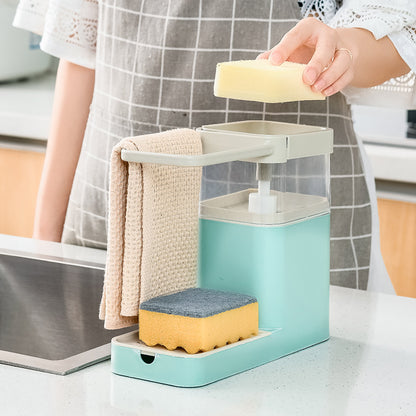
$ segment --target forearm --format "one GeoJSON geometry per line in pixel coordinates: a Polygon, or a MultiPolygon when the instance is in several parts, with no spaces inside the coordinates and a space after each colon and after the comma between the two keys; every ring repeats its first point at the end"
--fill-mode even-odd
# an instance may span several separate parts
{"type": "Polygon", "coordinates": [[[70,192],[81,148],[93,92],[95,71],[61,60],[58,68],[51,124],[45,160],[37,200],[33,236],[34,238],[53,241],[60,241],[70,192]]]}
{"type": "Polygon", "coordinates": [[[338,28],[336,30],[348,49],[350,49],[353,56],[354,76],[350,85],[357,87],[366,88],[381,84],[389,79],[403,75],[411,70],[403,60],[388,37],[384,37],[378,40],[375,39],[372,33],[364,29],[356,28],[338,28]]]}

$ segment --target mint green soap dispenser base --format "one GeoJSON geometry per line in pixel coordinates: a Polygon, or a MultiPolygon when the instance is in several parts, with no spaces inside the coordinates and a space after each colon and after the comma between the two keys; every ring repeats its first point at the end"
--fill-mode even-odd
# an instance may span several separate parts
{"type": "Polygon", "coordinates": [[[205,385],[258,366],[326,340],[329,336],[329,213],[291,224],[275,227],[256,226],[204,219],[200,220],[199,287],[251,294],[257,297],[259,304],[259,335],[208,352],[191,355],[179,350],[169,351],[161,347],[149,347],[141,343],[136,332],[114,338],[112,342],[112,371],[117,374],[182,387],[196,387],[205,385]],[[260,246],[264,249],[254,249],[260,246]]]}
{"type": "Polygon", "coordinates": [[[200,218],[199,287],[249,294],[257,298],[259,305],[259,328],[265,330],[283,329],[298,339],[305,337],[304,345],[312,344],[306,339],[316,333],[321,340],[328,337],[329,313],[329,252],[330,214],[324,214],[287,224],[270,226],[236,223],[200,218]]]}

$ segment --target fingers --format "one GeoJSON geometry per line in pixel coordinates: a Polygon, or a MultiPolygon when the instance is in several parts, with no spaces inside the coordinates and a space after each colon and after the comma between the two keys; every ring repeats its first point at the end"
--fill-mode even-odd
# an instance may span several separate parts
{"type": "Polygon", "coordinates": [[[324,37],[318,39],[315,51],[312,57],[304,71],[303,76],[303,81],[309,85],[313,85],[320,75],[330,64],[334,56],[335,51],[336,47],[336,39],[333,37],[324,37]]]}
{"type": "Polygon", "coordinates": [[[350,57],[347,53],[342,53],[336,52],[334,59],[330,66],[324,71],[320,75],[313,85],[313,88],[318,91],[322,92],[326,95],[331,95],[339,91],[343,88],[352,80],[353,76],[352,61],[350,57]]]}
{"type": "Polygon", "coordinates": [[[331,85],[322,91],[322,93],[326,96],[330,96],[340,91],[350,84],[353,79],[353,72],[352,70],[348,70],[331,85]]]}
{"type": "Polygon", "coordinates": [[[295,27],[285,34],[280,42],[274,47],[270,51],[268,59],[275,65],[280,65],[289,58],[291,54],[292,54],[308,40],[312,33],[314,29],[315,24],[314,23],[306,25],[300,24],[304,21],[302,21],[295,26],[295,27]]]}
{"type": "Polygon", "coordinates": [[[260,54],[255,58],[257,59],[268,59],[270,54],[270,50],[268,51],[266,51],[260,54]]]}
{"type": "Polygon", "coordinates": [[[288,60],[295,62],[305,63],[306,67],[303,73],[303,82],[326,95],[331,95],[342,89],[350,83],[353,78],[353,63],[349,51],[342,47],[342,43],[337,31],[331,28],[314,18],[305,18],[298,23],[293,29],[288,32],[277,45],[270,50],[260,54],[256,59],[268,59],[273,65],[279,65],[288,60]]]}

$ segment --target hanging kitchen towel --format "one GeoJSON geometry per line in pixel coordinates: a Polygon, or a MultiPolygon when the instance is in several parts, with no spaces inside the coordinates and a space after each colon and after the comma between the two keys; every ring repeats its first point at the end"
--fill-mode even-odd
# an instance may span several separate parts
{"type": "Polygon", "coordinates": [[[124,139],[113,148],[110,163],[109,218],[106,268],[103,293],[100,308],[100,319],[105,320],[104,326],[108,329],[116,329],[132,325],[138,322],[137,317],[140,303],[154,297],[172,293],[196,286],[198,235],[198,209],[202,168],[180,167],[142,163],[126,163],[121,158],[121,149],[149,152],[192,155],[203,153],[199,133],[189,129],[179,129],[159,133],[124,139]]]}

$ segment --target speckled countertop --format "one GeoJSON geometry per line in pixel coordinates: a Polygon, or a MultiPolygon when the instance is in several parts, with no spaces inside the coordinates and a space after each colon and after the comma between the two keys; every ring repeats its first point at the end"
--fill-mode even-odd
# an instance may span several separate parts
{"type": "Polygon", "coordinates": [[[201,388],[184,389],[118,376],[111,373],[109,360],[64,377],[4,365],[0,365],[0,393],[1,413],[8,416],[23,415],[161,415],[166,416],[211,415],[309,415],[329,416],[342,415],[416,415],[416,299],[391,296],[335,287],[331,287],[331,339],[326,342],[249,371],[201,388]]]}

